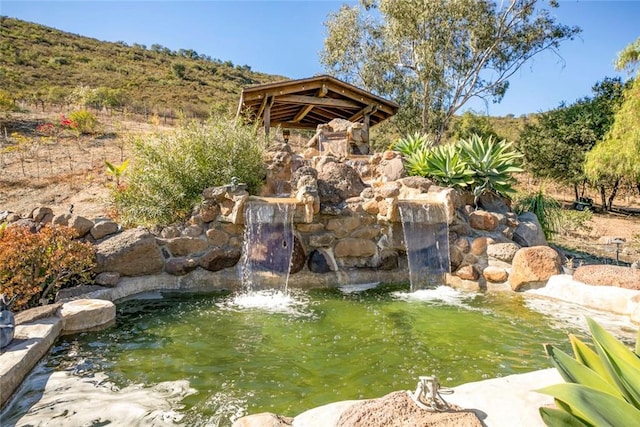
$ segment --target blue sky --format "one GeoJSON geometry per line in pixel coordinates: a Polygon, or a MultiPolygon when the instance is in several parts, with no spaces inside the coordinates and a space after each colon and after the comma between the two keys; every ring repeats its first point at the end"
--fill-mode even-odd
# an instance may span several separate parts
{"type": "MultiPolygon", "coordinates": [[[[230,0],[172,1],[62,1],[0,0],[0,14],[107,41],[120,41],[149,45],[157,43],[175,50],[183,48],[241,65],[250,65],[254,70],[294,78],[308,77],[324,71],[318,59],[325,35],[324,23],[329,12],[338,10],[344,1],[321,0],[259,1],[230,0]]],[[[561,23],[581,26],[583,30],[576,40],[564,42],[560,49],[560,56],[548,52],[536,57],[512,77],[510,88],[501,104],[489,104],[487,112],[483,103],[473,103],[469,107],[494,115],[523,114],[548,110],[557,106],[563,101],[570,103],[590,93],[592,85],[606,76],[617,76],[612,64],[617,52],[640,36],[640,0],[618,1],[612,0],[590,1],[564,0],[554,12],[561,23]]]]}

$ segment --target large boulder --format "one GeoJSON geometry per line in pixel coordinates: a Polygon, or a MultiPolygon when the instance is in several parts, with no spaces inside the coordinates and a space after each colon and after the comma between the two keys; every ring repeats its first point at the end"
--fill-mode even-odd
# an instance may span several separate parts
{"type": "Polygon", "coordinates": [[[399,157],[388,160],[382,160],[378,166],[377,164],[377,174],[381,176],[384,181],[395,181],[402,178],[406,177],[406,173],[402,159],[399,157]]]}
{"type": "Polygon", "coordinates": [[[357,196],[364,190],[365,186],[356,170],[348,165],[343,163],[335,162],[330,162],[323,165],[318,175],[318,189],[321,202],[323,202],[327,199],[331,199],[332,204],[335,204],[335,194],[339,197],[340,201],[357,196]]]}
{"type": "Polygon", "coordinates": [[[204,252],[209,245],[207,240],[196,237],[175,237],[177,238],[165,239],[158,239],[158,243],[167,245],[166,246],[174,257],[180,257],[192,254],[204,252]]]}
{"type": "Polygon", "coordinates": [[[609,265],[587,265],[578,267],[573,276],[573,279],[586,284],[600,286],[612,286],[629,289],[640,290],[640,270],[628,267],[609,265]]]}
{"type": "Polygon", "coordinates": [[[199,266],[207,270],[215,272],[223,269],[235,266],[240,259],[241,253],[239,249],[235,248],[223,248],[217,247],[210,250],[199,259],[199,266]]]}
{"type": "Polygon", "coordinates": [[[115,323],[116,311],[115,304],[111,301],[95,299],[78,299],[80,300],[71,301],[63,304],[59,314],[63,318],[64,330],[65,333],[75,333],[107,326],[115,323]]]}
{"type": "Polygon", "coordinates": [[[536,215],[530,212],[526,212],[518,216],[519,224],[514,233],[513,237],[513,241],[523,247],[542,246],[546,246],[547,243],[541,226],[536,215]]]}
{"type": "Polygon", "coordinates": [[[147,230],[142,228],[128,230],[107,239],[95,246],[96,250],[97,262],[96,273],[107,271],[117,272],[122,276],[136,276],[153,274],[162,270],[164,263],[160,249],[156,244],[156,238],[147,230]]]}
{"type": "Polygon", "coordinates": [[[509,277],[509,282],[513,291],[518,291],[537,288],[545,286],[550,277],[562,272],[561,258],[555,250],[547,246],[535,246],[520,249],[515,255],[512,262],[512,268],[509,277]]]}
{"type": "Polygon", "coordinates": [[[484,192],[477,198],[477,205],[478,207],[487,211],[500,213],[505,214],[509,212],[510,210],[509,206],[505,203],[505,199],[492,192],[484,192]]]}
{"type": "Polygon", "coordinates": [[[422,409],[416,405],[405,391],[397,391],[380,398],[356,403],[346,409],[341,415],[336,425],[340,427],[350,427],[355,426],[366,427],[389,426],[422,426],[445,427],[451,426],[466,427],[479,427],[484,425],[472,410],[464,410],[454,405],[449,405],[449,409],[442,411],[430,411],[422,409]]]}

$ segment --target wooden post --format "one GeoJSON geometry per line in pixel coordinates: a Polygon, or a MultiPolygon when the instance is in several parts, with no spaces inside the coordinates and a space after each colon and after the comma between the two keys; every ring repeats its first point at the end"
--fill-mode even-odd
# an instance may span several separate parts
{"type": "Polygon", "coordinates": [[[267,136],[269,135],[270,125],[270,113],[271,103],[267,101],[264,111],[264,120],[263,118],[264,123],[265,135],[267,136]]]}
{"type": "Polygon", "coordinates": [[[370,115],[369,113],[365,113],[363,122],[365,130],[367,135],[369,135],[370,119],[370,115]]]}
{"type": "Polygon", "coordinates": [[[275,98],[274,96],[271,96],[269,100],[267,100],[264,110],[264,118],[265,136],[269,136],[270,124],[270,110],[272,105],[273,105],[275,98]]]}

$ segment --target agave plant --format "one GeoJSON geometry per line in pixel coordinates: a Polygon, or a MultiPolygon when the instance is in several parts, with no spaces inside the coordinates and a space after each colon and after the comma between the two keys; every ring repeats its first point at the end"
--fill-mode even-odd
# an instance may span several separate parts
{"type": "Polygon", "coordinates": [[[512,174],[524,171],[519,166],[519,162],[523,155],[514,149],[513,144],[505,141],[497,141],[491,136],[485,139],[475,134],[468,138],[457,141],[463,159],[474,172],[474,181],[472,185],[474,195],[478,197],[485,192],[494,192],[504,197],[509,197],[516,192],[513,187],[516,181],[512,174]]]}
{"type": "Polygon", "coordinates": [[[404,156],[408,158],[417,153],[423,153],[429,150],[433,143],[433,141],[426,135],[417,132],[400,139],[392,146],[392,150],[400,152],[404,156]]]}
{"type": "Polygon", "coordinates": [[[463,189],[470,185],[474,182],[474,171],[470,169],[455,145],[440,145],[432,149],[429,156],[427,156],[422,175],[430,177],[440,185],[453,187],[463,189]]]}
{"type": "Polygon", "coordinates": [[[544,407],[540,408],[541,417],[547,426],[603,426],[624,427],[640,424],[640,331],[636,342],[635,353],[606,331],[593,320],[587,319],[595,348],[595,351],[574,336],[569,335],[575,358],[549,345],[545,346],[553,364],[567,383],[549,386],[537,391],[554,396],[558,409],[544,407]]]}

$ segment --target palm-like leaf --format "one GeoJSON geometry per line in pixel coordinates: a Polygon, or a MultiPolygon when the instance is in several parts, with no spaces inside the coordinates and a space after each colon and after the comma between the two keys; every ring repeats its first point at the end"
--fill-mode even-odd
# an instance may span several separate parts
{"type": "Polygon", "coordinates": [[[413,134],[400,139],[393,145],[392,150],[400,152],[404,156],[409,157],[416,153],[428,151],[431,146],[433,145],[433,141],[425,134],[421,134],[417,132],[413,134]]]}
{"type": "Polygon", "coordinates": [[[507,198],[514,193],[513,186],[516,182],[512,174],[524,171],[518,166],[522,155],[513,148],[513,144],[505,141],[496,141],[491,137],[484,139],[477,135],[473,135],[469,138],[458,142],[463,159],[475,173],[474,195],[478,196],[487,191],[493,191],[507,198]]]}
{"type": "MultiPolygon", "coordinates": [[[[575,359],[549,345],[545,347],[553,363],[567,383],[547,387],[538,391],[554,396],[559,410],[540,409],[541,416],[547,425],[595,425],[624,426],[637,425],[640,418],[640,356],[629,349],[591,319],[587,319],[596,352],[574,336],[570,336],[575,359]]],[[[640,340],[640,331],[637,339],[640,340]]]]}

